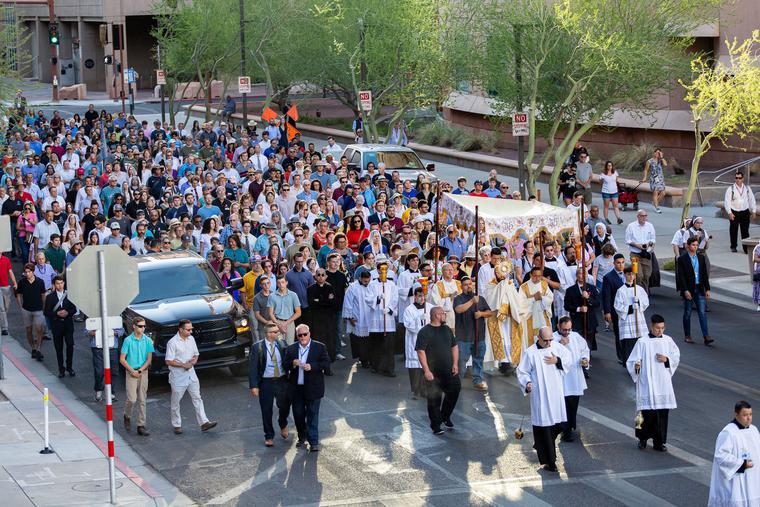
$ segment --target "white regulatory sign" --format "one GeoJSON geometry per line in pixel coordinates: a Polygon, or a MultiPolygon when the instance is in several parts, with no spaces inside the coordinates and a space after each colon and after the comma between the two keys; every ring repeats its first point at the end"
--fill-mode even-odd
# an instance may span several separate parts
{"type": "Polygon", "coordinates": [[[363,112],[368,112],[372,110],[372,92],[368,90],[366,91],[359,91],[359,99],[361,108],[363,112]]]}
{"type": "Polygon", "coordinates": [[[528,114],[524,112],[518,112],[513,114],[512,119],[512,137],[528,136],[529,134],[528,114]]]}

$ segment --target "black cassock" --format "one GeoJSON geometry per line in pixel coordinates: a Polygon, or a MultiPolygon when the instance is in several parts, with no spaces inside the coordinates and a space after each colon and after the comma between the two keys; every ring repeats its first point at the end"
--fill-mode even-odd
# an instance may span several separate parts
{"type": "Polygon", "coordinates": [[[309,304],[309,325],[312,338],[325,344],[331,360],[335,361],[338,323],[335,314],[337,306],[337,300],[334,289],[329,283],[325,283],[321,286],[315,283],[307,288],[307,297],[309,304]]]}
{"type": "Polygon", "coordinates": [[[586,314],[586,329],[584,335],[584,313],[575,311],[580,307],[585,306],[579,285],[576,283],[566,289],[564,304],[565,310],[569,312],[572,322],[572,330],[577,332],[586,339],[590,350],[597,350],[595,334],[598,326],[598,319],[596,313],[597,309],[600,305],[600,301],[599,294],[595,286],[588,284],[585,285],[585,291],[589,293],[589,299],[587,305],[589,308],[586,314]]]}

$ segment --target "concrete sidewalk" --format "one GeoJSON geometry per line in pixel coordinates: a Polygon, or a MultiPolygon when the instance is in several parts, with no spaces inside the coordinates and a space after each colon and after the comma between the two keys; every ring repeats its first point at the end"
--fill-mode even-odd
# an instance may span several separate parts
{"type": "MultiPolygon", "coordinates": [[[[10,337],[4,337],[3,343],[5,379],[0,380],[0,500],[0,504],[11,506],[33,506],[109,505],[108,461],[105,457],[106,426],[102,414],[97,414],[76,398],[55,375],[51,374],[42,364],[30,358],[28,352],[10,337]],[[49,388],[49,441],[53,454],[39,454],[44,446],[44,417],[42,395],[42,387],[49,388]]],[[[176,505],[194,505],[194,503],[150,467],[115,434],[117,505],[153,506],[176,505]]]]}

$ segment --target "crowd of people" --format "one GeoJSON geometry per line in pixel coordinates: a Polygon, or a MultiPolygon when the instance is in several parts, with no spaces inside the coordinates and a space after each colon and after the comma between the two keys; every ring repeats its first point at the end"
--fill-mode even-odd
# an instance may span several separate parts
{"type": "MultiPolygon", "coordinates": [[[[297,446],[319,451],[319,406],[333,362],[352,357],[359,367],[383,376],[396,377],[397,355],[403,355],[412,398],[426,397],[431,430],[437,436],[454,427],[452,416],[469,365],[474,390],[487,392],[486,374],[517,375],[521,389],[530,396],[535,449],[545,470],[556,471],[555,440],[576,441],[577,409],[591,374],[591,359],[601,322],[614,332],[617,358],[637,385],[636,407],[642,413],[636,434],[642,451],[650,438],[656,451],[666,451],[668,411],[676,407],[671,378],[679,363],[679,350],[658,314],[645,319],[650,289],[659,285],[655,230],[643,208],[625,228],[626,257],[612,237],[612,228],[623,224],[618,207],[617,172],[609,161],[602,174],[603,217],[591,194],[592,173],[587,150],[578,144],[559,183],[566,206],[582,215],[583,231],[569,239],[544,235],[520,240],[521,257],[512,258],[483,231],[476,246],[473,235],[438,215],[437,192],[465,193],[485,198],[520,199],[493,170],[486,180],[470,183],[462,176],[453,187],[443,180],[403,180],[399,172],[382,164],[352,167],[333,137],[320,148],[288,133],[289,118],[273,119],[264,126],[223,122],[172,126],[90,108],[80,118],[19,109],[10,119],[0,181],[1,212],[11,217],[14,257],[24,266],[18,281],[8,258],[0,256],[0,276],[3,335],[8,333],[7,312],[13,292],[19,300],[32,357],[41,361],[45,333],[52,332],[60,377],[75,375],[72,362],[74,319],[82,318],[65,294],[65,268],[89,245],[115,244],[131,256],[184,249],[205,257],[226,287],[239,277],[243,285],[233,295],[250,313],[254,343],[250,356],[250,390],[260,400],[266,445],[274,446],[273,405],[276,401],[281,438],[287,439],[290,410],[296,422],[297,446]],[[610,221],[610,206],[618,223],[610,221]]],[[[679,292],[684,301],[684,342],[693,343],[690,328],[692,308],[696,308],[705,346],[715,343],[708,330],[709,262],[705,254],[708,239],[697,216],[677,232],[673,240],[679,292]]],[[[182,434],[179,400],[190,392],[199,425],[204,432],[217,424],[206,417],[194,366],[199,359],[191,321],[181,321],[166,353],[172,388],[172,427],[182,434]]],[[[148,435],[145,404],[152,345],[139,318],[132,332],[114,346],[127,373],[126,429],[136,409],[138,435],[148,435]]],[[[653,190],[664,189],[662,152],[658,150],[645,168],[653,190]]],[[[96,399],[102,398],[102,351],[92,343],[96,399]]],[[[750,457],[735,466],[744,479],[754,474],[750,457]]],[[[714,480],[732,481],[724,472],[714,480]]],[[[744,418],[736,426],[749,428],[744,418]]]]}

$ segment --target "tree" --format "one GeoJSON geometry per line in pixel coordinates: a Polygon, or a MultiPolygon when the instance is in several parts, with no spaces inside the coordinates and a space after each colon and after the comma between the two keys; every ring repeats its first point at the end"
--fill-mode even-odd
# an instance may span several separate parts
{"type": "Polygon", "coordinates": [[[321,36],[318,46],[322,54],[316,63],[320,67],[312,72],[309,81],[327,88],[335,97],[358,114],[361,108],[358,100],[359,90],[371,90],[373,97],[372,110],[363,111],[365,138],[373,143],[380,140],[378,125],[382,109],[387,106],[395,107],[390,123],[400,119],[407,110],[439,104],[451,89],[452,75],[447,49],[451,43],[451,27],[461,22],[462,16],[456,16],[450,3],[443,6],[434,0],[409,0],[402,2],[369,2],[362,0],[330,0],[311,9],[321,36]]]}
{"type": "Polygon", "coordinates": [[[163,0],[156,5],[157,26],[152,32],[162,50],[162,57],[169,79],[178,82],[198,81],[204,91],[205,103],[205,117],[207,121],[211,119],[211,87],[213,80],[221,79],[228,84],[239,67],[240,59],[233,57],[239,53],[239,31],[236,17],[230,16],[230,12],[238,12],[236,0],[206,0],[202,1],[180,0],[163,0]]]}
{"type": "Polygon", "coordinates": [[[732,137],[743,139],[760,132],[760,31],[755,30],[750,38],[740,43],[735,38],[733,42],[726,41],[730,62],[727,66],[720,62],[713,62],[702,55],[690,62],[694,77],[689,83],[680,82],[686,91],[685,99],[690,105],[694,130],[695,146],[689,184],[683,205],[682,220],[689,215],[691,200],[696,186],[700,162],[705,153],[710,149],[713,142],[718,141],[727,147],[732,137]],[[706,123],[712,123],[711,129],[706,123]]]}
{"type": "Polygon", "coordinates": [[[692,42],[685,34],[717,15],[714,8],[721,0],[562,0],[552,3],[541,0],[514,0],[498,11],[484,9],[486,31],[482,53],[486,55],[478,72],[486,89],[493,93],[497,115],[504,118],[521,107],[526,107],[531,128],[526,159],[529,192],[534,193],[536,179],[550,158],[554,158],[554,170],[550,184],[550,196],[553,203],[557,202],[557,180],[562,167],[577,141],[587,132],[618,110],[647,114],[657,93],[669,90],[671,79],[688,73],[688,61],[685,50],[692,42]],[[547,147],[535,167],[536,136],[545,140],[547,147]],[[562,140],[556,145],[557,133],[562,133],[562,140]],[[513,78],[519,70],[521,81],[513,78]]]}
{"type": "MultiPolygon", "coordinates": [[[[23,24],[12,18],[6,20],[0,20],[0,121],[7,114],[9,105],[13,105],[16,89],[19,88],[21,76],[26,73],[32,60],[29,54],[23,50],[31,35],[25,28],[23,24]]],[[[0,131],[5,127],[0,123],[0,131]]]]}

